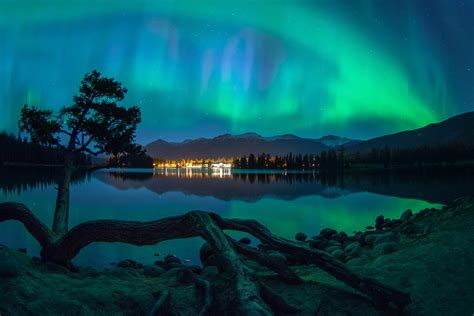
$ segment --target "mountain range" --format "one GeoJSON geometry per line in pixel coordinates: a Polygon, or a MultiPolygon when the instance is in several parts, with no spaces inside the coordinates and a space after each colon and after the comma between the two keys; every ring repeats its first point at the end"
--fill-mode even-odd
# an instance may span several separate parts
{"type": "Polygon", "coordinates": [[[376,148],[382,148],[386,146],[390,148],[405,148],[446,143],[461,142],[467,144],[474,144],[474,112],[468,112],[448,119],[439,123],[430,124],[424,127],[374,138],[365,141],[330,135],[319,138],[304,138],[291,134],[287,134],[269,137],[264,137],[256,133],[248,133],[237,135],[226,134],[211,138],[202,138],[186,140],[182,142],[170,142],[160,139],[145,146],[149,156],[172,160],[185,159],[212,159],[226,157],[235,157],[251,154],[266,153],[272,155],[285,155],[289,153],[298,154],[314,154],[344,145],[347,151],[353,152],[357,151],[364,152],[376,148]]]}

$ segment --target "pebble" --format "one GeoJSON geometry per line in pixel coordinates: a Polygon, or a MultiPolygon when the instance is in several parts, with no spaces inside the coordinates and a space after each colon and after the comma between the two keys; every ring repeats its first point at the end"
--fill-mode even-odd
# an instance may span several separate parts
{"type": "Polygon", "coordinates": [[[325,238],[328,239],[333,235],[337,233],[337,231],[331,228],[325,228],[320,231],[320,235],[325,238]]]}
{"type": "Polygon", "coordinates": [[[295,239],[299,241],[305,241],[307,239],[307,235],[301,232],[300,232],[296,234],[295,239]]]}
{"type": "Polygon", "coordinates": [[[400,219],[403,221],[405,221],[409,220],[412,215],[413,215],[413,211],[409,209],[407,210],[400,215],[400,219]]]}
{"type": "Polygon", "coordinates": [[[168,264],[174,263],[181,264],[181,260],[179,258],[172,254],[167,254],[169,255],[165,256],[164,261],[167,265],[168,264]]]}
{"type": "Polygon", "coordinates": [[[397,245],[397,243],[393,242],[383,242],[385,243],[381,243],[375,246],[373,253],[375,255],[384,255],[396,251],[397,245]]]}
{"type": "Polygon", "coordinates": [[[11,278],[18,277],[20,274],[20,268],[19,268],[17,263],[15,260],[7,259],[0,258],[0,278],[11,278]]]}
{"type": "Polygon", "coordinates": [[[165,269],[155,265],[151,265],[149,266],[145,266],[143,269],[144,275],[146,276],[153,277],[157,277],[164,273],[166,271],[165,269]]]}
{"type": "Polygon", "coordinates": [[[392,242],[396,242],[397,240],[397,239],[396,235],[392,232],[386,232],[388,233],[381,234],[376,237],[373,243],[374,247],[375,246],[382,243],[392,242]]]}
{"type": "Polygon", "coordinates": [[[375,222],[375,227],[377,230],[381,230],[383,226],[384,222],[384,216],[382,215],[380,215],[376,217],[375,222]]]}

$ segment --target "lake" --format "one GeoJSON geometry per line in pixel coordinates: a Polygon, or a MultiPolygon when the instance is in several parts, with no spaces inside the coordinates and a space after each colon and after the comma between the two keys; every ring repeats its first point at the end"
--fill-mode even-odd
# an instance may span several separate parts
{"type": "MultiPolygon", "coordinates": [[[[212,211],[229,218],[250,218],[258,220],[276,234],[292,239],[297,232],[303,232],[310,236],[318,234],[322,228],[329,227],[351,233],[356,230],[362,230],[368,225],[373,225],[375,216],[382,214],[389,218],[398,218],[403,211],[409,208],[415,212],[425,208],[438,207],[458,197],[474,193],[472,187],[474,176],[473,171],[439,170],[428,170],[416,172],[361,172],[332,176],[309,172],[298,172],[246,170],[207,172],[187,170],[106,169],[87,174],[76,175],[71,190],[70,228],[85,221],[100,219],[112,219],[146,221],[183,214],[192,210],[212,211]]],[[[45,224],[52,225],[58,171],[46,169],[0,169],[0,202],[11,201],[25,203],[45,224]]],[[[120,243],[96,243],[84,248],[74,260],[76,264],[104,268],[115,262],[129,258],[145,263],[150,263],[171,253],[194,264],[199,264],[199,249],[203,242],[198,238],[168,241],[154,246],[139,247],[120,243]]],[[[0,242],[12,248],[26,248],[30,255],[39,255],[39,245],[17,221],[0,222],[0,242]]],[[[236,234],[237,239],[244,234],[236,234]]]]}

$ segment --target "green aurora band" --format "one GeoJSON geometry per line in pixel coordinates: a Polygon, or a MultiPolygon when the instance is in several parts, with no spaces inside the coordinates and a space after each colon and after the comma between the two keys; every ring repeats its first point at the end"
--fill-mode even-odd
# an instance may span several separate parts
{"type": "MultiPolygon", "coordinates": [[[[73,49],[62,33],[55,38],[54,27],[94,25],[101,36],[90,36],[91,27],[84,30],[84,39],[77,39],[77,44],[84,42],[87,56],[80,56],[81,49],[74,56],[79,62],[66,82],[74,83],[93,66],[120,79],[129,87],[129,102],[141,104],[144,118],[140,138],[149,140],[157,137],[149,133],[158,126],[175,134],[177,138],[191,137],[209,125],[207,133],[255,131],[266,135],[276,133],[296,133],[305,136],[317,136],[323,133],[344,133],[348,136],[369,137],[379,132],[390,132],[419,127],[445,118],[467,108],[452,106],[456,97],[448,85],[441,57],[424,29],[409,24],[401,33],[410,35],[405,47],[399,47],[351,19],[346,18],[323,1],[320,6],[305,2],[249,1],[224,3],[211,1],[117,1],[98,1],[91,4],[84,1],[55,1],[29,1],[27,6],[10,1],[3,1],[0,6],[0,30],[17,30],[6,37],[11,46],[3,54],[6,60],[16,60],[18,51],[44,50],[39,46],[59,41],[58,49],[73,49]],[[114,25],[124,23],[134,30],[135,38],[108,37],[123,30],[117,26],[110,31],[108,20],[114,25]],[[51,42],[43,43],[34,37],[36,27],[48,28],[41,35],[51,42]],[[166,112],[167,122],[157,124],[156,113],[166,112]],[[96,42],[103,36],[105,44],[96,42]],[[133,54],[125,52],[131,45],[133,54]],[[193,51],[185,53],[190,46],[193,51]]],[[[8,84],[0,92],[2,107],[0,111],[0,126],[14,130],[19,104],[9,105],[12,101],[60,107],[75,90],[71,87],[63,88],[60,97],[46,96],[41,85],[26,83],[20,88],[15,100],[7,92],[17,81],[23,81],[15,66],[18,60],[0,65],[0,77],[8,84]]],[[[57,78],[64,74],[58,54],[52,54],[50,68],[57,78]]],[[[375,7],[368,1],[362,1],[361,10],[370,13],[375,7]]]]}

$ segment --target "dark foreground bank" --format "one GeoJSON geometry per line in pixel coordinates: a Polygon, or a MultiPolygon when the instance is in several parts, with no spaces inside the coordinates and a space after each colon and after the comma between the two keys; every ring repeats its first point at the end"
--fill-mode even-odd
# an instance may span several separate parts
{"type": "MultiPolygon", "coordinates": [[[[380,216],[364,230],[350,235],[326,228],[310,239],[303,234],[297,234],[296,238],[301,242],[325,251],[344,262],[355,271],[408,291],[412,300],[406,311],[416,315],[470,315],[474,309],[474,304],[471,299],[474,295],[474,253],[472,246],[474,239],[474,198],[463,198],[442,209],[427,209],[414,214],[406,210],[399,219],[388,220],[380,216]]],[[[74,273],[56,265],[46,264],[19,251],[0,246],[0,314],[10,315],[19,314],[51,315],[58,314],[88,315],[93,314],[150,314],[164,290],[171,293],[166,311],[178,315],[196,315],[206,303],[206,293],[196,284],[196,278],[208,280],[210,284],[219,283],[220,275],[212,261],[212,254],[203,247],[200,252],[204,267],[188,266],[172,256],[157,261],[153,266],[145,266],[130,260],[120,262],[113,268],[100,271],[85,267],[74,273]]],[[[301,315],[331,315],[339,313],[349,313],[355,315],[377,315],[395,312],[375,308],[368,298],[348,287],[314,266],[301,264],[293,258],[268,250],[269,255],[284,258],[304,283],[296,285],[289,285],[279,280],[274,273],[253,261],[245,262],[256,271],[260,280],[290,304],[299,308],[294,314],[301,315]]]]}

